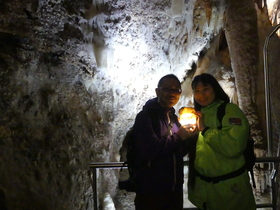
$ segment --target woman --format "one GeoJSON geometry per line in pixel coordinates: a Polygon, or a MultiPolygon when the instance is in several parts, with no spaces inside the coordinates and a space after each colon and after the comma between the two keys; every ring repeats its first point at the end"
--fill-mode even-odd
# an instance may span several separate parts
{"type": "Polygon", "coordinates": [[[251,210],[256,209],[256,206],[248,173],[244,166],[245,161],[242,153],[246,146],[249,130],[249,125],[245,115],[237,105],[229,102],[229,98],[217,81],[211,74],[202,74],[195,77],[192,82],[192,86],[194,97],[194,106],[199,115],[198,129],[201,131],[197,140],[194,153],[190,155],[190,171],[192,175],[189,179],[188,196],[191,202],[200,209],[209,210],[251,210]],[[224,116],[222,122],[222,126],[219,130],[220,123],[217,117],[217,109],[223,102],[227,103],[224,116]],[[226,174],[231,174],[224,180],[219,180],[219,177],[226,174]],[[232,173],[238,171],[240,173],[232,173]]]}

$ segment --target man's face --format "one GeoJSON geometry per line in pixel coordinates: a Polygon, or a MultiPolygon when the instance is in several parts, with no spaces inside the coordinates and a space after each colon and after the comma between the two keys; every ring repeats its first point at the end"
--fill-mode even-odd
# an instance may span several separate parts
{"type": "Polygon", "coordinates": [[[160,105],[166,108],[170,108],[174,106],[179,100],[181,93],[181,86],[178,82],[178,81],[172,78],[165,78],[162,83],[161,86],[161,87],[156,88],[156,92],[158,99],[158,103],[159,101],[160,105]]]}

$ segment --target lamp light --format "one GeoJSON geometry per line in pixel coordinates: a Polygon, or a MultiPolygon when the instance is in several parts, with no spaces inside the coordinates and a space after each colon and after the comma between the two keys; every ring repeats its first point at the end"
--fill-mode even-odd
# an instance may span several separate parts
{"type": "Polygon", "coordinates": [[[192,130],[196,128],[196,126],[197,116],[195,111],[194,108],[188,107],[182,107],[181,109],[180,107],[179,114],[179,120],[180,124],[186,126],[192,130]]]}

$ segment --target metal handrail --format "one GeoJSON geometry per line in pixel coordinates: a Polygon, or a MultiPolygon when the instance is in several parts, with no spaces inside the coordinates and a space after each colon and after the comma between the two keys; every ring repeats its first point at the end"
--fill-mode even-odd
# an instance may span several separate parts
{"type": "Polygon", "coordinates": [[[271,131],[271,116],[270,109],[271,111],[270,104],[271,106],[270,97],[270,92],[269,83],[270,85],[269,79],[269,75],[267,58],[268,58],[267,54],[267,50],[269,42],[270,39],[272,35],[276,33],[276,31],[280,28],[280,24],[279,24],[275,26],[271,33],[267,36],[265,40],[263,49],[264,69],[264,77],[265,89],[265,93],[266,117],[266,121],[267,125],[266,127],[267,131],[267,136],[268,142],[267,140],[268,148],[267,146],[268,151],[268,155],[271,156],[272,154],[273,146],[273,142],[270,140],[272,139],[271,136],[272,136],[271,131]]]}
{"type": "MultiPolygon", "coordinates": [[[[97,175],[96,170],[99,169],[103,169],[108,168],[112,169],[112,168],[116,169],[121,168],[127,168],[122,166],[124,162],[95,162],[90,164],[90,168],[92,172],[92,182],[93,192],[94,206],[94,210],[98,210],[97,201],[97,179],[96,181],[97,175]]],[[[256,158],[256,163],[279,163],[280,161],[280,157],[260,157],[256,158]]],[[[272,203],[256,204],[257,208],[273,208],[273,210],[276,210],[277,205],[276,200],[272,199],[272,203]]],[[[189,207],[191,208],[184,208],[184,210],[194,210],[198,208],[189,207]]],[[[276,176],[276,174],[274,174],[274,175],[271,180],[272,180],[272,184],[274,184],[274,180],[276,176]]],[[[184,161],[184,165],[188,165],[188,161],[184,161]]],[[[272,198],[274,198],[274,190],[272,190],[272,198]]]]}

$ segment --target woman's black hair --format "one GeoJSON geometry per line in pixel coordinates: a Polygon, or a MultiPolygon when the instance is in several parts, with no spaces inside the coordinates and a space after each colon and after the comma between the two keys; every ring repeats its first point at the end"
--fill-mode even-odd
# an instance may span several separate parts
{"type": "MultiPolygon", "coordinates": [[[[194,90],[200,81],[205,87],[208,84],[212,86],[215,93],[215,99],[218,100],[218,99],[222,100],[227,103],[229,103],[229,97],[222,88],[216,79],[210,74],[204,73],[194,77],[191,84],[192,90],[194,90]]],[[[201,105],[200,105],[194,100],[194,107],[196,111],[200,111],[201,109],[201,105]]]]}

